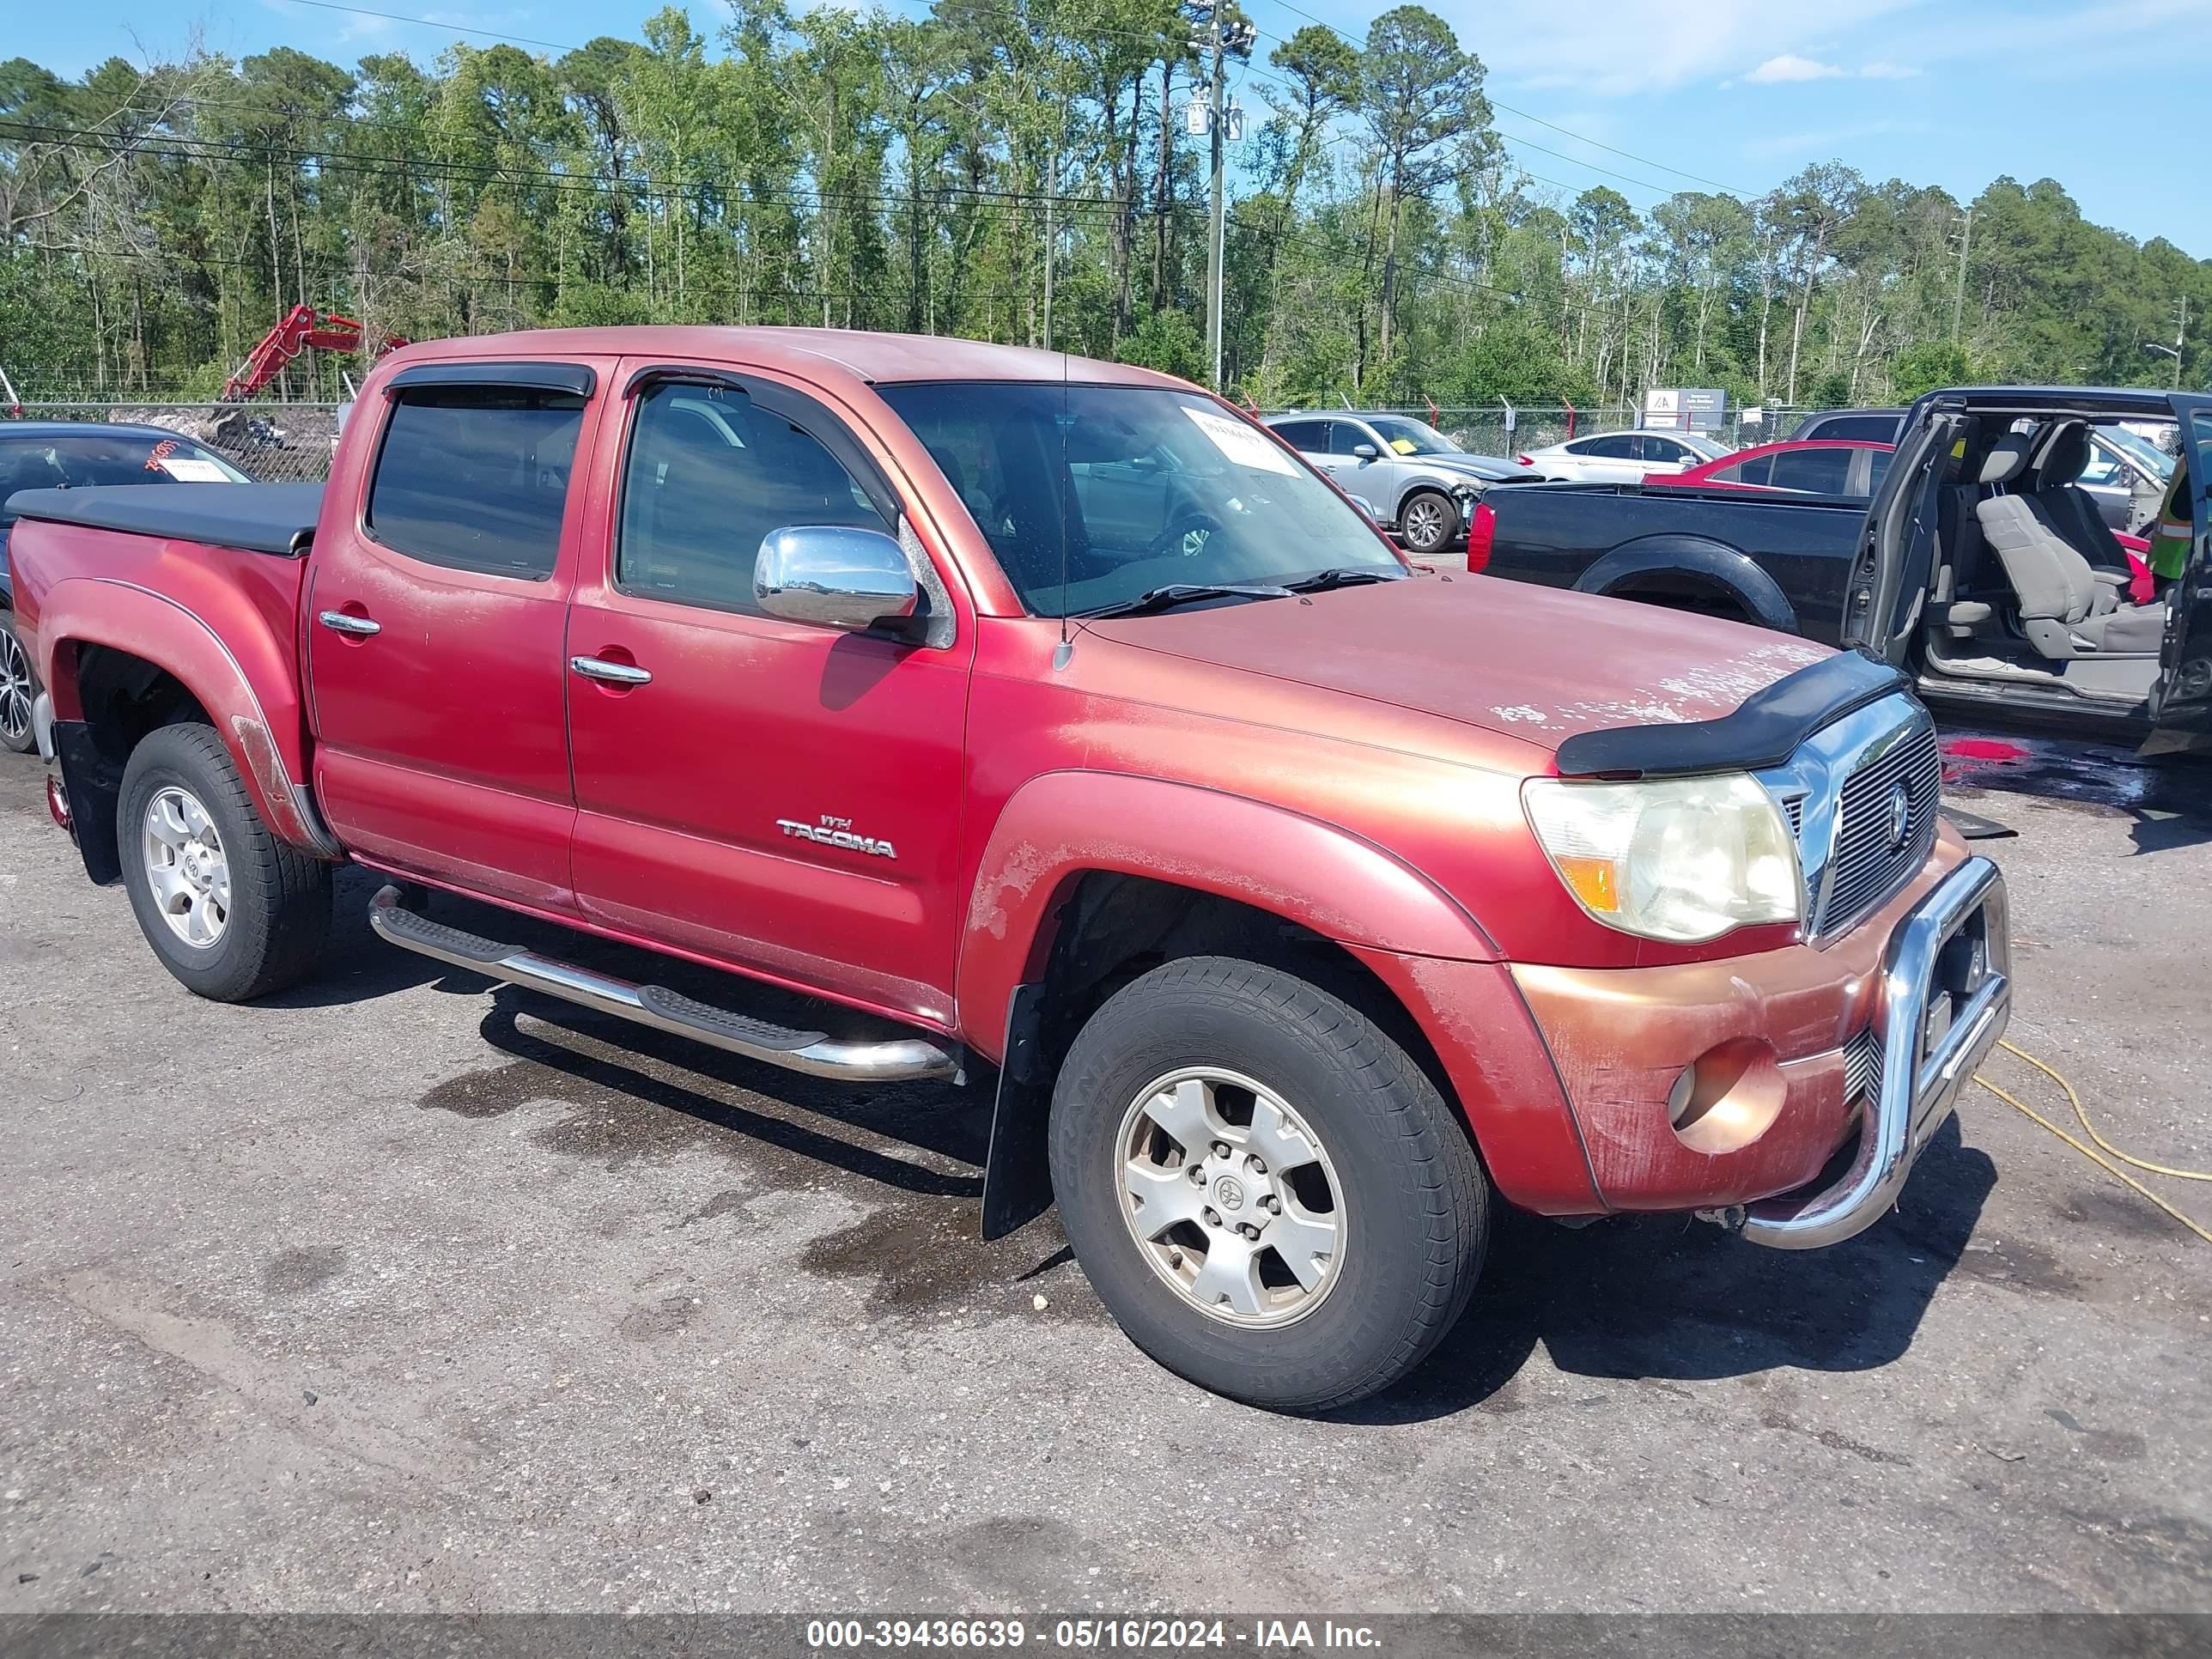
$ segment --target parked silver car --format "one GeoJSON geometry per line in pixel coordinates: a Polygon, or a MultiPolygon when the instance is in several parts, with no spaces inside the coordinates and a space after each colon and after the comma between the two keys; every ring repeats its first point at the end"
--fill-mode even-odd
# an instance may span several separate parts
{"type": "Polygon", "coordinates": [[[1419,555],[1440,551],[1463,533],[1482,492],[1497,482],[1533,479],[1538,475],[1510,460],[1468,453],[1424,422],[1401,415],[1345,411],[1317,412],[1292,411],[1263,418],[1314,466],[1326,472],[1411,551],[1419,555]]]}

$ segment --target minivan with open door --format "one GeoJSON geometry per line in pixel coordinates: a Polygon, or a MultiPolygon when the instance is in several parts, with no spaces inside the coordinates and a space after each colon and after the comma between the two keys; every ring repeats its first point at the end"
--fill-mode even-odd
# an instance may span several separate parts
{"type": "Polygon", "coordinates": [[[1922,696],[1932,702],[2061,720],[2080,731],[2084,717],[2145,739],[2145,752],[2212,747],[2212,569],[2208,569],[2206,478],[2212,471],[2212,397],[2148,390],[1990,387],[1934,392],[1913,404],[1899,432],[1897,453],[1868,513],[1845,599],[1843,640],[1887,657],[1916,674],[1922,696]],[[2167,425],[2189,479],[2182,504],[2192,536],[2184,575],[2148,604],[2135,598],[2127,555],[2079,480],[2102,430],[2124,421],[2167,425]]]}

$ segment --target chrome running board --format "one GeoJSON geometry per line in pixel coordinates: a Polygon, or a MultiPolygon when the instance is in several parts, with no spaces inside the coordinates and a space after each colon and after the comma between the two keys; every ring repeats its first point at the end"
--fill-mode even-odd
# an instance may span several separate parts
{"type": "Polygon", "coordinates": [[[374,932],[392,945],[456,967],[704,1043],[746,1058],[813,1076],[864,1082],[957,1079],[961,1069],[957,1052],[923,1036],[864,1042],[836,1039],[822,1032],[793,1030],[706,1005],[659,986],[637,985],[456,929],[403,908],[397,886],[386,886],[372,899],[368,917],[374,932]]]}

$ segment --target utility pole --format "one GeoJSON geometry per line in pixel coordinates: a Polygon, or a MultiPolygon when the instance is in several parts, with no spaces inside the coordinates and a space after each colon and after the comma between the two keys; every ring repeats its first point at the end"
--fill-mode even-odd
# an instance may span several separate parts
{"type": "Polygon", "coordinates": [[[1225,143],[1243,137],[1243,110],[1225,100],[1228,54],[1249,55],[1256,40],[1256,27],[1246,21],[1226,22],[1223,15],[1230,0],[1198,0],[1193,7],[1207,22],[1207,32],[1193,43],[1200,51],[1212,52],[1212,67],[1204,104],[1194,99],[1187,121],[1188,130],[1194,133],[1203,129],[1210,137],[1210,209],[1206,288],[1206,347],[1211,386],[1218,392],[1222,390],[1223,324],[1225,252],[1225,143]]]}
{"type": "Polygon", "coordinates": [[[2177,314],[2177,333],[2172,348],[2155,341],[2144,343],[2144,349],[2170,358],[2173,364],[2169,385],[2174,389],[2179,390],[2185,347],[2188,312],[2187,295],[2184,295],[2179,301],[2177,314]]]}
{"type": "Polygon", "coordinates": [[[1048,150],[1044,204],[1044,264],[1042,303],[1042,345],[1048,351],[1054,349],[1054,310],[1056,258],[1054,210],[1058,177],[1058,148],[1056,143],[1048,150]]]}
{"type": "Polygon", "coordinates": [[[1210,165],[1210,219],[1207,268],[1206,345],[1211,388],[1218,393],[1222,385],[1223,303],[1225,235],[1224,98],[1225,83],[1223,22],[1224,0],[1216,0],[1210,9],[1210,43],[1212,57],[1209,103],[1210,165]]]}
{"type": "Polygon", "coordinates": [[[1971,204],[1964,211],[1961,244],[1954,289],[1951,334],[1952,342],[1956,343],[1960,337],[1961,320],[1967,265],[1970,248],[1973,210],[1971,204]]]}

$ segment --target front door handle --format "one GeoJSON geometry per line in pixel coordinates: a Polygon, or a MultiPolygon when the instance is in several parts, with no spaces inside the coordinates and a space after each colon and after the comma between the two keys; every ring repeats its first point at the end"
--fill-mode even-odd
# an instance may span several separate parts
{"type": "Polygon", "coordinates": [[[320,625],[337,633],[356,637],[372,637],[380,633],[380,624],[370,618],[338,611],[326,610],[319,612],[318,620],[320,625]]]}
{"type": "Polygon", "coordinates": [[[605,684],[627,687],[637,687],[649,684],[653,678],[649,672],[635,665],[611,661],[594,657],[579,655],[570,658],[571,670],[580,676],[605,684]]]}

